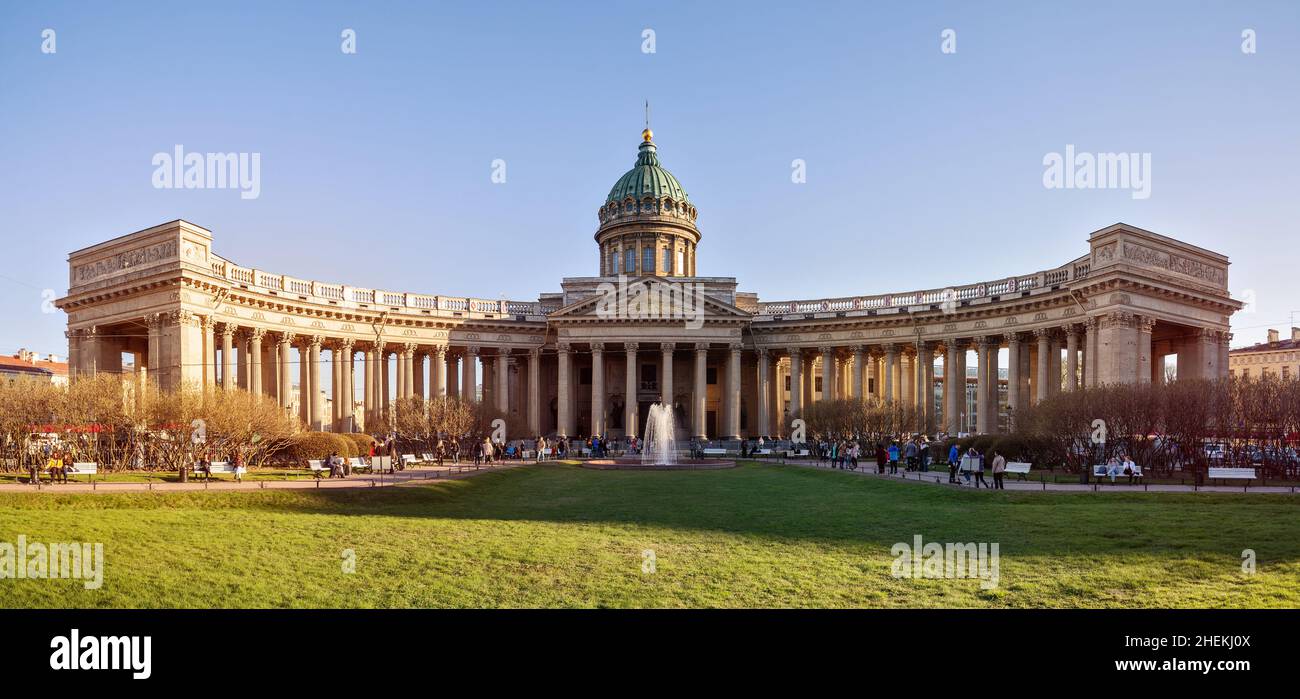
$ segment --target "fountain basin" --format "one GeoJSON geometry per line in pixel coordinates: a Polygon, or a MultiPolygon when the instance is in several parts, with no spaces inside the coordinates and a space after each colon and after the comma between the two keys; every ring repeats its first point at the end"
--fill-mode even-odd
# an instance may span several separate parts
{"type": "Polygon", "coordinates": [[[733,468],[737,465],[735,461],[714,459],[692,459],[678,458],[674,464],[655,464],[643,463],[640,456],[632,456],[609,459],[594,459],[581,462],[581,467],[599,470],[629,470],[652,471],[703,470],[715,470],[733,468]]]}

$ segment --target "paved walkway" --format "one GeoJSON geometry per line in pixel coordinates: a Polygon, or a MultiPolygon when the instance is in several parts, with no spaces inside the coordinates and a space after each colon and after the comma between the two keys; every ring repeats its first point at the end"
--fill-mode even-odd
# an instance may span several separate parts
{"type": "Polygon", "coordinates": [[[422,466],[410,467],[394,474],[354,475],[344,479],[256,480],[235,481],[223,479],[205,482],[192,476],[190,482],[133,482],[81,481],[51,485],[43,482],[39,487],[28,484],[0,484],[0,492],[87,493],[101,493],[152,491],[247,491],[269,489],[350,489],[392,486],[443,479],[461,479],[493,471],[499,471],[533,463],[513,461],[502,465],[487,466],[476,469],[473,465],[461,466],[422,466]]]}
{"type": "MultiPolygon", "coordinates": [[[[1292,486],[1239,486],[1219,485],[1203,486],[1162,484],[1151,484],[1129,485],[1124,481],[1097,483],[1092,478],[1088,485],[1076,483],[1051,483],[1028,479],[1022,481],[1014,474],[1006,474],[1004,481],[1006,491],[1108,492],[1201,492],[1298,494],[1297,488],[1292,486]]],[[[860,461],[858,470],[845,473],[874,478],[911,481],[953,488],[972,489],[959,475],[957,485],[948,484],[947,464],[941,464],[942,470],[933,470],[926,472],[906,472],[900,469],[897,475],[877,474],[875,461],[860,461]]],[[[757,461],[833,471],[828,462],[820,464],[816,461],[788,461],[784,459],[767,460],[761,459],[757,461]]],[[[985,471],[985,480],[991,485],[993,481],[991,472],[985,471]]]]}

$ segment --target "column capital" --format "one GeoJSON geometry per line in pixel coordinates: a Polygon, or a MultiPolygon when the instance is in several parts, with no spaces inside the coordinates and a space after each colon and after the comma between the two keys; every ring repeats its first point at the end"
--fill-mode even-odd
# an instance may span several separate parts
{"type": "Polygon", "coordinates": [[[277,340],[277,345],[282,346],[292,346],[296,336],[294,332],[281,332],[277,340]]]}
{"type": "Polygon", "coordinates": [[[510,356],[512,349],[508,347],[498,347],[497,352],[498,356],[505,358],[510,356]]]}
{"type": "Polygon", "coordinates": [[[660,342],[660,348],[662,352],[671,352],[675,351],[676,346],[676,342],[660,342]]]}
{"type": "Polygon", "coordinates": [[[739,354],[743,348],[743,344],[738,342],[728,343],[728,349],[730,353],[735,354],[739,354]]]}
{"type": "Polygon", "coordinates": [[[1138,322],[1138,327],[1141,332],[1148,334],[1152,333],[1156,321],[1152,318],[1143,316],[1138,322]]]}
{"type": "Polygon", "coordinates": [[[852,354],[857,355],[863,353],[863,346],[859,344],[848,346],[848,349],[852,354]]]}
{"type": "Polygon", "coordinates": [[[602,354],[604,350],[604,343],[597,341],[590,343],[590,350],[593,355],[602,354]]]}
{"type": "Polygon", "coordinates": [[[200,325],[205,332],[211,332],[215,329],[216,323],[215,319],[210,315],[201,316],[200,325]]]}
{"type": "Polygon", "coordinates": [[[438,360],[444,361],[448,350],[448,347],[444,345],[435,345],[432,351],[436,356],[438,360]]]}
{"type": "Polygon", "coordinates": [[[557,353],[566,354],[570,352],[571,348],[570,342],[565,341],[557,342],[555,345],[557,353]]]}
{"type": "Polygon", "coordinates": [[[306,338],[307,342],[311,350],[319,350],[324,343],[325,339],[322,335],[313,335],[306,338]]]}
{"type": "Polygon", "coordinates": [[[624,348],[625,352],[632,353],[638,352],[639,347],[639,343],[635,342],[624,342],[624,348]]]}
{"type": "Polygon", "coordinates": [[[1136,326],[1137,318],[1134,314],[1126,311],[1115,311],[1105,315],[1104,318],[1105,323],[1114,327],[1122,327],[1127,328],[1136,326]]]}
{"type": "Polygon", "coordinates": [[[1071,322],[1061,326],[1061,330],[1067,335],[1078,335],[1081,331],[1079,324],[1071,322]]]}
{"type": "Polygon", "coordinates": [[[1049,328],[1037,328],[1032,331],[1033,336],[1040,342],[1045,342],[1050,340],[1052,336],[1052,330],[1049,328]]]}
{"type": "Polygon", "coordinates": [[[534,347],[528,349],[527,352],[530,358],[531,359],[540,358],[542,352],[541,348],[534,347]]]}
{"type": "Polygon", "coordinates": [[[249,330],[249,339],[255,341],[260,342],[268,333],[267,329],[259,327],[254,327],[249,330]]]}
{"type": "Polygon", "coordinates": [[[896,343],[885,343],[881,346],[883,351],[886,355],[893,356],[897,355],[899,347],[896,343]]]}
{"type": "Polygon", "coordinates": [[[837,348],[830,346],[821,346],[817,348],[819,352],[824,355],[829,354],[834,354],[837,348]]]}
{"type": "Polygon", "coordinates": [[[223,337],[229,337],[233,339],[238,329],[237,325],[227,322],[222,323],[221,333],[223,337]]]}
{"type": "Polygon", "coordinates": [[[704,342],[694,343],[694,350],[698,353],[703,352],[707,352],[710,348],[710,343],[704,342]]]}
{"type": "Polygon", "coordinates": [[[1019,331],[1008,331],[1003,334],[1003,338],[1009,346],[1013,344],[1019,345],[1021,340],[1019,331]]]}
{"type": "Polygon", "coordinates": [[[476,345],[470,345],[465,348],[466,354],[470,356],[478,356],[480,352],[480,347],[476,345]]]}
{"type": "Polygon", "coordinates": [[[766,358],[769,353],[769,349],[762,347],[758,347],[754,350],[756,356],[760,358],[766,358]]]}
{"type": "Polygon", "coordinates": [[[985,351],[991,348],[995,350],[1000,346],[1000,342],[991,337],[985,336],[980,336],[975,338],[975,343],[980,351],[985,351]]]}
{"type": "Polygon", "coordinates": [[[356,344],[356,340],[349,338],[344,338],[337,343],[338,348],[347,353],[352,352],[356,344]]]}

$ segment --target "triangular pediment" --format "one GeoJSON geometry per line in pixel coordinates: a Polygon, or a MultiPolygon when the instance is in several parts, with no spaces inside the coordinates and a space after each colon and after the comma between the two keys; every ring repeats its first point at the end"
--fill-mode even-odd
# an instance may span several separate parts
{"type": "Polygon", "coordinates": [[[704,321],[750,319],[751,314],[733,305],[706,293],[704,284],[687,279],[667,279],[649,276],[627,280],[623,283],[613,282],[599,285],[595,293],[575,301],[547,315],[550,321],[570,320],[620,322],[656,322],[703,314],[704,321]]]}

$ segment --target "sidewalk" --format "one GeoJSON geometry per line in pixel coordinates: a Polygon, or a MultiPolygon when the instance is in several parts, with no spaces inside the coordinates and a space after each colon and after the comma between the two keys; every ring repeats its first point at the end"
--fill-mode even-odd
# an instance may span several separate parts
{"type": "Polygon", "coordinates": [[[483,473],[513,468],[533,463],[529,461],[514,461],[499,465],[487,466],[475,469],[472,464],[465,466],[425,466],[411,467],[393,474],[371,475],[356,475],[341,479],[328,478],[278,481],[272,480],[247,480],[240,482],[229,480],[214,480],[206,483],[192,475],[188,483],[176,483],[83,481],[51,485],[45,482],[39,486],[24,484],[0,484],[0,492],[85,493],[100,493],[158,491],[248,491],[268,489],[349,489],[396,486],[414,482],[468,478],[483,473]]]}
{"type": "MultiPolygon", "coordinates": [[[[1006,474],[1004,481],[1005,491],[1108,492],[1201,492],[1298,494],[1297,488],[1293,486],[1234,486],[1220,485],[1204,486],[1161,484],[1147,484],[1130,485],[1118,481],[1113,484],[1108,481],[1098,484],[1093,478],[1088,485],[1076,483],[1051,483],[1032,480],[1021,480],[1016,474],[1006,474]]],[[[948,484],[947,464],[937,464],[943,469],[924,472],[906,472],[900,469],[899,474],[893,475],[876,473],[876,462],[860,460],[857,471],[842,471],[861,476],[892,480],[900,480],[965,489],[975,489],[958,475],[958,484],[948,484]]],[[[827,462],[824,466],[813,460],[788,461],[784,458],[772,460],[758,460],[759,463],[773,463],[825,470],[835,470],[827,462]]],[[[985,480],[991,485],[993,481],[991,472],[985,470],[985,480]]]]}

